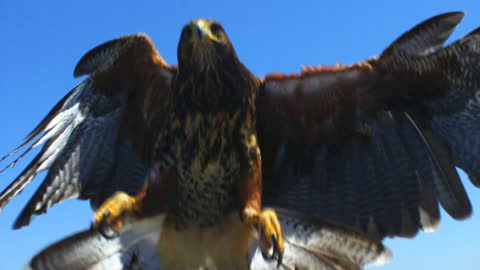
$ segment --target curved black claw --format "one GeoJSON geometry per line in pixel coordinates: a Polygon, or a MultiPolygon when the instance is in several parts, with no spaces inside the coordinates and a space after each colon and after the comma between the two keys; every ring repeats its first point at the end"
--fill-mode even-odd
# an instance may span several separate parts
{"type": "Polygon", "coordinates": [[[103,212],[103,217],[100,223],[97,228],[99,232],[103,237],[107,239],[111,239],[117,237],[119,234],[120,233],[112,229],[109,223],[107,218],[110,214],[109,210],[108,212],[107,210],[104,214],[103,212]]]}
{"type": "Polygon", "coordinates": [[[278,240],[275,234],[273,235],[272,236],[273,250],[272,259],[278,258],[277,259],[277,268],[282,264],[283,256],[283,251],[280,250],[278,246],[278,240]]]}
{"type": "Polygon", "coordinates": [[[261,254],[264,260],[269,261],[273,259],[269,254],[262,251],[261,250],[261,254]]]}
{"type": "Polygon", "coordinates": [[[264,254],[263,250],[261,253],[263,258],[268,261],[275,260],[276,258],[277,262],[277,269],[282,264],[283,256],[283,251],[280,250],[278,244],[278,240],[275,234],[273,235],[272,236],[273,250],[271,255],[266,252],[264,254]]]}

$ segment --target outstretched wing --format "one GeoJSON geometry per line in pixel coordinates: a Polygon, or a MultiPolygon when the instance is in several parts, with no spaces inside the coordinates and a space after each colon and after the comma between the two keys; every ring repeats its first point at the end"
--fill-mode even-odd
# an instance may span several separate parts
{"type": "Polygon", "coordinates": [[[464,13],[455,12],[436,16],[420,24],[399,38],[377,58],[347,67],[328,67],[310,68],[297,75],[270,75],[265,78],[263,88],[258,95],[257,124],[264,165],[264,204],[296,210],[312,216],[327,218],[356,228],[376,237],[395,236],[413,237],[419,229],[434,230],[439,222],[438,201],[454,219],[465,219],[472,211],[469,199],[457,173],[456,166],[464,170],[476,186],[480,186],[480,104],[477,97],[480,92],[480,31],[476,30],[445,48],[443,44],[462,18],[464,13]]]}
{"type": "MultiPolygon", "coordinates": [[[[347,270],[360,269],[365,265],[373,262],[380,264],[387,262],[392,254],[380,241],[370,239],[364,235],[335,224],[319,220],[314,220],[298,214],[286,211],[278,210],[279,217],[285,236],[285,254],[283,260],[283,267],[277,268],[277,262],[267,262],[262,256],[258,246],[253,247],[250,253],[250,269],[254,270],[295,269],[342,269],[347,270]]],[[[162,215],[139,220],[135,220],[127,225],[119,236],[113,239],[105,239],[97,230],[93,229],[75,234],[48,247],[39,253],[30,261],[25,269],[35,270],[50,269],[71,269],[94,270],[107,269],[111,270],[120,269],[159,269],[159,259],[155,254],[156,242],[159,238],[163,221],[162,215]]]]}
{"type": "Polygon", "coordinates": [[[14,228],[18,228],[28,225],[33,215],[44,213],[51,205],[73,197],[92,200],[92,204],[96,205],[119,189],[131,193],[137,192],[143,184],[149,168],[147,162],[153,139],[161,126],[163,114],[169,93],[172,79],[175,75],[176,69],[167,65],[159,54],[149,38],[143,34],[125,36],[108,42],[93,49],[82,57],[75,69],[74,76],[90,75],[59,102],[45,118],[25,139],[23,144],[4,158],[14,154],[32,143],[23,154],[8,166],[14,166],[16,162],[32,149],[43,143],[44,147],[27,167],[0,195],[0,210],[28,184],[39,171],[49,170],[45,179],[16,220],[14,228]]]}

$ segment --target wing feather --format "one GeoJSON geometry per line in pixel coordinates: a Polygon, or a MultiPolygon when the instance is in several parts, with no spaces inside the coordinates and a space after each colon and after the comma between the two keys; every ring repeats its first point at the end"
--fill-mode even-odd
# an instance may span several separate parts
{"type": "Polygon", "coordinates": [[[53,138],[53,140],[49,140],[41,151],[19,176],[0,194],[0,210],[27,185],[34,177],[37,173],[51,166],[53,161],[58,155],[59,143],[63,142],[71,133],[73,128],[79,123],[72,121],[76,116],[81,119],[83,116],[79,109],[78,105],[72,105],[78,102],[79,98],[84,92],[86,82],[83,82],[73,89],[66,97],[62,99],[40,124],[25,138],[25,142],[5,157],[6,157],[19,151],[33,141],[35,138],[40,137],[22,154],[10,164],[6,167],[12,167],[42,140],[53,138]],[[49,137],[39,135],[45,132],[52,136],[49,137]],[[50,132],[54,128],[54,133],[50,132]]]}
{"type": "Polygon", "coordinates": [[[91,199],[93,207],[118,190],[135,194],[143,184],[148,170],[147,159],[151,147],[144,147],[153,144],[152,140],[161,128],[162,117],[170,87],[171,81],[176,72],[175,68],[168,66],[160,56],[149,38],[143,34],[134,34],[110,41],[95,48],[83,56],[75,69],[74,76],[90,75],[55,106],[45,118],[25,139],[24,143],[4,158],[14,154],[30,144],[26,151],[6,167],[12,167],[26,154],[32,149],[44,143],[42,150],[19,176],[0,194],[0,210],[28,184],[39,171],[49,170],[45,179],[27,204],[14,224],[15,229],[29,224],[33,215],[44,213],[52,205],[69,198],[91,199]]]}
{"type": "Polygon", "coordinates": [[[32,258],[24,269],[37,270],[60,269],[82,270],[123,269],[158,269],[158,259],[155,253],[157,241],[161,231],[163,220],[163,216],[158,216],[134,222],[127,222],[122,234],[117,238],[107,239],[95,229],[86,230],[72,235],[51,245],[40,252],[32,258]]]}
{"type": "Polygon", "coordinates": [[[297,210],[312,216],[328,218],[378,237],[393,236],[413,237],[420,228],[430,232],[438,226],[440,217],[438,203],[455,219],[467,218],[473,210],[455,167],[465,170],[474,184],[478,184],[480,142],[477,135],[480,109],[477,93],[480,87],[480,30],[476,30],[445,48],[443,44],[463,17],[463,13],[455,12],[436,16],[420,24],[400,37],[378,57],[350,66],[309,68],[298,75],[267,75],[257,101],[257,128],[264,161],[264,201],[270,205],[297,210]]]}
{"type": "Polygon", "coordinates": [[[381,55],[402,54],[407,54],[413,56],[421,56],[429,54],[437,50],[442,48],[444,43],[450,36],[456,27],[464,17],[464,12],[450,12],[435,16],[424,21],[405,33],[392,43],[381,55]]]}

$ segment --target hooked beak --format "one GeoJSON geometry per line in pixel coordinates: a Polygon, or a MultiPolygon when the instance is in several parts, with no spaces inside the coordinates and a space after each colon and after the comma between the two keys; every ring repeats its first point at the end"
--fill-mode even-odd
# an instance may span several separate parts
{"type": "Polygon", "coordinates": [[[203,19],[199,19],[194,22],[193,32],[191,38],[191,42],[197,42],[203,40],[211,40],[217,42],[220,40],[212,33],[210,29],[210,25],[204,20],[203,19]]]}

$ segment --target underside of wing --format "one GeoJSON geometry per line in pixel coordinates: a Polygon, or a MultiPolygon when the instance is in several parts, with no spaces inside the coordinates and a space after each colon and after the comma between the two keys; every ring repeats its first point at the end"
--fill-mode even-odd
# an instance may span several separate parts
{"type": "Polygon", "coordinates": [[[51,205],[69,198],[77,197],[91,200],[93,206],[97,205],[116,191],[121,190],[131,194],[137,192],[143,184],[149,168],[146,161],[155,135],[162,123],[162,115],[170,88],[171,81],[177,71],[165,63],[148,37],[143,34],[135,34],[110,41],[91,50],[79,62],[74,72],[75,76],[90,75],[56,105],[43,121],[26,137],[23,144],[4,158],[8,157],[28,146],[27,150],[6,167],[12,167],[32,149],[44,143],[42,150],[27,167],[0,195],[0,210],[12,199],[41,171],[48,170],[47,176],[26,206],[15,223],[14,228],[18,228],[28,225],[33,215],[44,213],[51,205]]]}
{"type": "Polygon", "coordinates": [[[440,219],[438,203],[455,219],[464,219],[472,213],[471,205],[455,167],[460,167],[468,173],[473,183],[478,185],[480,153],[477,132],[479,105],[475,95],[479,89],[480,37],[478,29],[444,49],[443,44],[463,16],[459,11],[434,17],[417,26],[399,38],[378,57],[352,66],[311,68],[298,75],[271,75],[266,77],[258,102],[258,129],[264,164],[264,202],[270,205],[296,210],[311,216],[326,218],[351,226],[374,237],[396,236],[413,237],[419,229],[430,231],[436,230],[440,219]]]}
{"type": "MultiPolygon", "coordinates": [[[[346,270],[361,269],[368,264],[382,265],[389,262],[392,254],[389,249],[382,244],[380,240],[368,237],[365,235],[347,227],[324,220],[308,217],[297,212],[280,209],[276,209],[281,224],[285,242],[285,251],[282,263],[283,269],[339,269],[346,270]]],[[[255,246],[251,253],[252,258],[250,264],[251,270],[272,270],[277,269],[277,261],[266,261],[262,256],[259,247],[255,246]]]]}
{"type": "MultiPolygon", "coordinates": [[[[276,262],[265,261],[258,247],[253,246],[249,256],[251,270],[298,269],[342,269],[347,270],[362,269],[364,265],[371,263],[381,264],[387,262],[391,256],[390,251],[377,240],[369,238],[365,235],[327,221],[310,219],[300,214],[277,209],[284,233],[285,241],[285,252],[282,266],[278,268],[276,262]]],[[[32,258],[25,269],[35,270],[58,269],[98,270],[105,269],[113,270],[120,269],[152,269],[159,270],[159,257],[155,254],[156,244],[159,239],[163,221],[163,215],[150,218],[135,220],[127,224],[119,237],[112,239],[105,239],[97,230],[93,229],[77,233],[48,247],[32,258]]]]}
{"type": "Polygon", "coordinates": [[[24,269],[36,270],[59,269],[84,270],[96,270],[145,269],[158,270],[159,264],[158,257],[155,252],[157,243],[161,230],[164,217],[159,216],[137,221],[127,222],[122,232],[118,237],[110,239],[105,238],[97,229],[92,229],[80,232],[66,238],[46,248],[40,252],[30,260],[24,269]]]}

